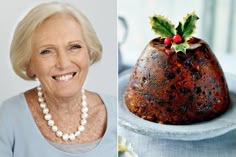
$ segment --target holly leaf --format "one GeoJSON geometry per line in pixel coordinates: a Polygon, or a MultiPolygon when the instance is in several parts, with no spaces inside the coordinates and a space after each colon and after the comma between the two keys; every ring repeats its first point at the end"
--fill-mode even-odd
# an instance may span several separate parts
{"type": "Polygon", "coordinates": [[[196,26],[196,21],[200,18],[194,13],[196,12],[194,12],[190,14],[186,14],[188,15],[184,18],[184,22],[181,24],[183,25],[182,28],[183,32],[182,37],[183,39],[187,39],[188,37],[193,36],[191,35],[195,32],[196,26]]]}
{"type": "Polygon", "coordinates": [[[193,13],[188,14],[184,17],[182,22],[179,22],[178,26],[175,29],[175,27],[167,18],[163,16],[157,15],[150,17],[150,21],[152,28],[155,33],[159,35],[163,38],[169,37],[173,37],[176,34],[180,35],[182,38],[182,39],[181,43],[177,42],[178,41],[173,40],[171,44],[171,48],[172,48],[177,52],[181,51],[185,53],[186,53],[186,49],[190,48],[189,47],[188,43],[186,42],[192,35],[195,32],[196,28],[196,21],[200,18],[194,13],[196,12],[191,12],[193,13]]]}
{"type": "Polygon", "coordinates": [[[181,52],[186,53],[186,49],[190,47],[189,46],[185,41],[184,43],[176,44],[172,44],[171,49],[172,47],[175,51],[176,52],[183,51],[181,52]]]}
{"type": "Polygon", "coordinates": [[[164,38],[166,37],[170,37],[174,36],[175,32],[175,28],[173,24],[166,18],[164,16],[156,15],[151,17],[150,18],[150,23],[154,32],[164,38]]]}
{"type": "Polygon", "coordinates": [[[176,33],[180,35],[182,38],[183,33],[182,24],[180,21],[178,25],[176,28],[176,33]]]}

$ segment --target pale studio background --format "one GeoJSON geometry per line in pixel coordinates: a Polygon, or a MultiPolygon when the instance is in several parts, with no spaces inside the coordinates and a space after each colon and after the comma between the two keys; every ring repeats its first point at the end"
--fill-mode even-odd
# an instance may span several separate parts
{"type": "MultiPolygon", "coordinates": [[[[104,0],[99,1],[87,0],[58,0],[60,1],[69,3],[81,10],[89,19],[91,23],[92,23],[103,46],[103,56],[102,60],[91,67],[87,80],[85,84],[85,88],[97,92],[116,96],[117,92],[117,34],[116,30],[117,26],[117,6],[116,1],[104,0]]],[[[21,92],[23,92],[39,84],[38,82],[32,81],[25,81],[18,77],[14,72],[11,66],[9,55],[10,47],[10,43],[12,39],[13,33],[16,25],[31,8],[38,4],[42,2],[48,2],[48,0],[24,0],[18,1],[12,0],[8,0],[0,5],[0,49],[0,70],[1,74],[0,81],[0,102],[7,98],[8,98],[21,92]]]]}

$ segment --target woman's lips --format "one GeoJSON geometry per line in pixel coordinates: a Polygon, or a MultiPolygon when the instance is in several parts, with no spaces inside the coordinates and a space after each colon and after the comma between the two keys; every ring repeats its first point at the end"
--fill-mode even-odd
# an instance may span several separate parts
{"type": "Polygon", "coordinates": [[[53,79],[55,80],[62,81],[66,81],[70,79],[76,75],[76,72],[72,72],[74,73],[69,73],[61,75],[52,76],[53,79]]]}

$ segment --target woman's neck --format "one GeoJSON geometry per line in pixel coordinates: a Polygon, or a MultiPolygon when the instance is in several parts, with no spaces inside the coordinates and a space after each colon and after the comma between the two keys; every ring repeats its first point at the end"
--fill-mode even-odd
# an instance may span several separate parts
{"type": "Polygon", "coordinates": [[[73,113],[77,112],[81,110],[81,93],[79,92],[73,96],[71,97],[61,98],[63,97],[58,97],[54,95],[50,94],[46,92],[43,93],[45,93],[44,95],[45,101],[49,109],[54,112],[57,112],[57,114],[68,115],[75,114],[73,113]]]}

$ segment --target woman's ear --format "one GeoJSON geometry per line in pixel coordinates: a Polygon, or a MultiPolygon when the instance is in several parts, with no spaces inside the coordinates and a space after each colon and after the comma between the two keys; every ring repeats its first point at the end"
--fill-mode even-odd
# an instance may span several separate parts
{"type": "Polygon", "coordinates": [[[35,75],[30,65],[30,63],[27,67],[27,75],[31,78],[35,78],[35,75]]]}

